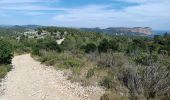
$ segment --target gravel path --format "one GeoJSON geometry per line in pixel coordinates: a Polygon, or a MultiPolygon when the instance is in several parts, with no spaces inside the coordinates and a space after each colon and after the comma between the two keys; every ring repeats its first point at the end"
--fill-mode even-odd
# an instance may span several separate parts
{"type": "Polygon", "coordinates": [[[99,100],[100,96],[103,94],[103,90],[101,88],[95,87],[83,87],[81,86],[77,83],[71,83],[68,79],[67,81],[67,76],[65,76],[63,71],[57,71],[50,67],[40,64],[40,62],[36,61],[30,57],[30,54],[27,54],[23,55],[17,56],[13,58],[12,63],[14,67],[14,69],[8,73],[7,77],[1,82],[1,89],[4,90],[1,96],[0,95],[0,100],[99,100]]]}

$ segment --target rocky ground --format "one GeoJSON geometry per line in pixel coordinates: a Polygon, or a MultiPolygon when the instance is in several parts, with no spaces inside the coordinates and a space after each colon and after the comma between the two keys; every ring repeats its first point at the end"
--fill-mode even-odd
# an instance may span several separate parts
{"type": "Polygon", "coordinates": [[[6,78],[2,80],[1,84],[1,88],[2,92],[0,98],[0,100],[99,100],[101,95],[104,93],[103,89],[96,87],[90,86],[92,87],[84,87],[77,83],[72,83],[68,80],[67,79],[67,74],[63,71],[56,70],[51,67],[43,65],[39,62],[31,58],[30,54],[24,54],[26,55],[22,55],[14,57],[12,61],[14,68],[13,70],[9,72],[6,78]]]}

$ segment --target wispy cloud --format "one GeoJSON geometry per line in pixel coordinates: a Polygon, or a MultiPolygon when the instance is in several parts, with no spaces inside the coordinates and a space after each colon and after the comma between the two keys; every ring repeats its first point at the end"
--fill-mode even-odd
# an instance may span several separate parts
{"type": "MultiPolygon", "coordinates": [[[[18,17],[19,13],[23,20],[25,18],[30,18],[33,24],[33,22],[44,24],[49,24],[65,26],[80,27],[96,27],[123,26],[127,26],[131,27],[136,26],[147,26],[155,28],[168,29],[170,25],[170,12],[169,14],[170,6],[170,0],[108,0],[113,2],[107,3],[103,0],[103,4],[85,4],[82,6],[72,6],[70,7],[66,0],[0,0],[0,14],[6,15],[10,15],[19,19],[18,17]],[[115,2],[121,2],[115,8],[115,2]],[[65,6],[62,5],[64,2],[65,6]],[[134,5],[129,5],[130,4],[136,4],[134,5]],[[29,17],[31,16],[36,16],[34,17],[29,17]],[[128,4],[125,6],[122,5],[128,4]],[[37,19],[34,18],[37,17],[37,19]]],[[[75,0],[75,4],[82,1],[75,0]]],[[[27,22],[20,22],[23,23],[27,24],[27,22]]],[[[22,20],[17,20],[20,21],[24,21],[22,20]]],[[[90,0],[88,1],[91,2],[90,0]]]]}
{"type": "Polygon", "coordinates": [[[7,4],[16,3],[14,4],[19,3],[30,3],[43,2],[58,2],[60,0],[1,0],[0,3],[1,4],[7,4]]]}
{"type": "MultiPolygon", "coordinates": [[[[93,27],[98,26],[102,27],[115,26],[147,26],[155,28],[165,28],[165,25],[161,26],[160,25],[160,24],[167,23],[167,21],[170,21],[170,13],[168,13],[170,8],[169,3],[170,5],[170,3],[164,2],[146,3],[144,5],[145,0],[141,0],[142,4],[128,7],[122,10],[113,9],[108,9],[108,7],[104,5],[87,6],[83,8],[77,8],[69,10],[67,10],[64,14],[56,15],[54,18],[56,21],[62,24],[67,23],[74,23],[71,25],[75,26],[84,27],[93,27]]],[[[126,2],[133,2],[133,0],[126,0],[126,2]]],[[[167,24],[169,25],[170,25],[170,23],[167,24]]],[[[168,27],[167,25],[166,28],[168,27]]]]}
{"type": "Polygon", "coordinates": [[[0,9],[3,10],[14,10],[27,11],[36,11],[41,10],[45,11],[52,10],[66,10],[66,8],[60,8],[54,7],[42,6],[29,4],[23,5],[25,4],[19,6],[17,5],[10,5],[6,6],[8,5],[4,6],[0,6],[0,9]]]}
{"type": "Polygon", "coordinates": [[[64,10],[64,8],[53,7],[49,6],[42,5],[41,3],[46,3],[44,4],[53,3],[57,3],[60,1],[58,0],[1,0],[0,3],[0,11],[7,11],[5,10],[10,11],[16,11],[14,10],[22,11],[26,11],[24,12],[31,11],[36,11],[41,10],[41,11],[56,10],[64,10]]]}
{"type": "Polygon", "coordinates": [[[47,13],[41,12],[39,12],[35,11],[37,12],[33,11],[31,12],[22,12],[26,15],[33,16],[37,16],[46,14],[47,13]]]}
{"type": "Polygon", "coordinates": [[[146,4],[151,3],[156,3],[165,2],[169,2],[169,0],[112,0],[115,1],[120,1],[124,2],[135,3],[145,4],[148,3],[146,4]]]}

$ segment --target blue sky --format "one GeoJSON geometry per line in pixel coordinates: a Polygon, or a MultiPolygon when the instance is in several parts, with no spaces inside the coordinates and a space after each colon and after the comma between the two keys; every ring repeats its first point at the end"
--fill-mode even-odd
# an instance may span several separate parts
{"type": "Polygon", "coordinates": [[[0,24],[4,25],[22,25],[31,24],[46,25],[50,25],[70,27],[99,27],[103,28],[110,27],[150,27],[154,29],[161,30],[170,30],[170,0],[0,0],[0,24]]]}

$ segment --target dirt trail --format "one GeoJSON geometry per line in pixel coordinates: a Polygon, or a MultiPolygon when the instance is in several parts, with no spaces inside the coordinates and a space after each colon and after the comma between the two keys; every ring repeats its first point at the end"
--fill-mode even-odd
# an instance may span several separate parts
{"type": "Polygon", "coordinates": [[[77,83],[71,83],[68,79],[67,81],[67,76],[65,76],[63,71],[57,71],[50,67],[40,64],[40,62],[36,61],[30,57],[30,54],[24,54],[26,55],[17,56],[13,58],[12,63],[14,67],[14,69],[8,73],[7,77],[3,80],[1,84],[2,84],[1,89],[3,89],[4,90],[2,95],[0,96],[0,100],[99,100],[99,99],[103,92],[103,90],[97,87],[86,87],[86,88],[81,86],[77,83]]]}

